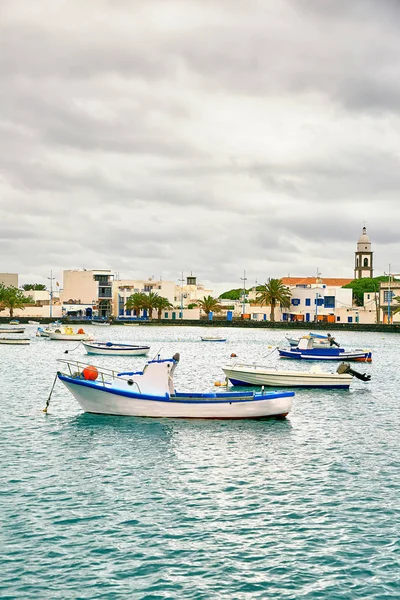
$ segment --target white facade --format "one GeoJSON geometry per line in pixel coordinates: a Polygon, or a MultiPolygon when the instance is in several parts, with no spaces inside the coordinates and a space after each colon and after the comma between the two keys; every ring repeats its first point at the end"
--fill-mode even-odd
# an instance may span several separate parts
{"type": "Polygon", "coordinates": [[[90,318],[94,316],[98,316],[104,318],[110,317],[112,313],[112,285],[113,275],[110,270],[84,270],[65,270],[63,273],[63,288],[61,296],[64,316],[71,315],[90,318]]]}
{"type": "Polygon", "coordinates": [[[128,317],[132,316],[132,311],[126,311],[125,307],[127,299],[132,295],[136,293],[146,293],[144,294],[154,293],[161,297],[166,298],[173,306],[175,303],[175,283],[172,281],[155,280],[149,277],[149,279],[133,280],[115,280],[113,283],[113,315],[121,317],[128,317]]]}
{"type": "Polygon", "coordinates": [[[0,273],[0,284],[4,284],[5,287],[12,287],[10,286],[18,287],[18,274],[10,273],[0,273]]]}

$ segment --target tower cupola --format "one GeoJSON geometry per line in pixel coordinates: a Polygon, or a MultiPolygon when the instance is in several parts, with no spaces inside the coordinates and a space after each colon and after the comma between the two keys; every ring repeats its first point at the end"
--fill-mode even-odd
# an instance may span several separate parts
{"type": "Polygon", "coordinates": [[[354,278],[357,279],[366,278],[364,277],[373,278],[373,253],[371,249],[371,242],[369,237],[367,233],[365,225],[362,230],[362,233],[358,240],[357,245],[357,250],[355,253],[355,257],[354,278]]]}

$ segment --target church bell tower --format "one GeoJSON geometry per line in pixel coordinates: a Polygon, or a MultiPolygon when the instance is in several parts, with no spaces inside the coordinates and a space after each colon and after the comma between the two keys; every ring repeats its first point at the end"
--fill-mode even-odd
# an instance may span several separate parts
{"type": "Polygon", "coordinates": [[[358,240],[357,245],[357,250],[355,253],[355,260],[354,277],[355,279],[368,278],[373,278],[373,253],[371,250],[371,242],[369,237],[366,232],[366,228],[364,225],[362,232],[362,234],[358,240]]]}

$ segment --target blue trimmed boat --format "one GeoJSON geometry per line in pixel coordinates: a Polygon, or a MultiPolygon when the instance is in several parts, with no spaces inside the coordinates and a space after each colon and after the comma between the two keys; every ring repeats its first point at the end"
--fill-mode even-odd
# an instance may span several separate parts
{"type": "Polygon", "coordinates": [[[294,391],[276,391],[257,393],[253,391],[228,392],[216,393],[178,392],[174,391],[173,376],[175,368],[179,361],[179,354],[175,354],[172,358],[163,360],[159,358],[148,362],[142,371],[117,373],[111,370],[92,366],[72,360],[59,359],[66,367],[64,371],[58,371],[57,376],[72,394],[85,412],[100,414],[133,416],[140,417],[193,418],[210,419],[235,419],[275,417],[285,417],[291,409],[294,391]]]}
{"type": "Polygon", "coordinates": [[[348,361],[371,362],[372,360],[372,353],[370,349],[350,350],[348,351],[339,347],[316,345],[313,338],[301,338],[297,347],[287,350],[278,348],[279,355],[281,358],[285,358],[303,360],[324,360],[348,361]]]}
{"type": "Polygon", "coordinates": [[[98,355],[121,356],[146,356],[150,350],[150,346],[144,345],[137,345],[117,343],[96,341],[89,342],[81,341],[88,355],[98,355]]]}

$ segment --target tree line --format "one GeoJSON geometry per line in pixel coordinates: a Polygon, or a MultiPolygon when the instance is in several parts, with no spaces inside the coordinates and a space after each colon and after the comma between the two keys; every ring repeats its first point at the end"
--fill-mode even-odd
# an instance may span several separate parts
{"type": "Polygon", "coordinates": [[[19,309],[24,309],[27,304],[33,303],[33,299],[29,296],[25,296],[24,292],[18,288],[14,286],[6,287],[4,284],[0,283],[0,312],[8,308],[9,312],[10,318],[13,318],[14,310],[19,309]]]}

